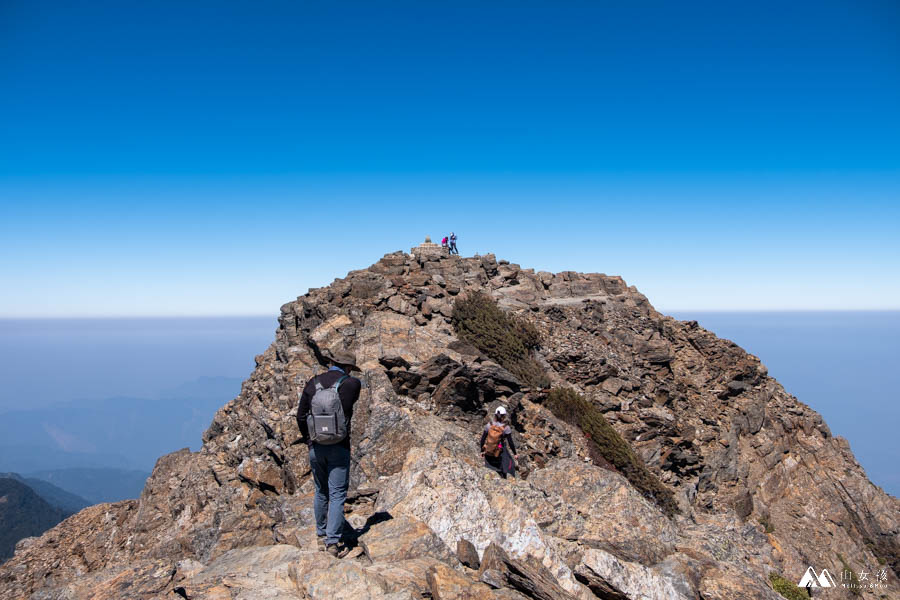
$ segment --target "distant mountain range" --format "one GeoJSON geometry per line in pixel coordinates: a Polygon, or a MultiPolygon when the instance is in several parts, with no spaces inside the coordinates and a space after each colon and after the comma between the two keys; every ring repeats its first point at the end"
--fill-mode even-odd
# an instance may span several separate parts
{"type": "MultiPolygon", "coordinates": [[[[70,468],[39,471],[27,474],[29,485],[31,481],[37,480],[41,483],[64,490],[89,502],[87,505],[105,502],[116,502],[121,500],[138,498],[150,473],[145,471],[102,468],[70,468]]],[[[35,487],[36,492],[41,488],[35,487]]]]}
{"type": "Polygon", "coordinates": [[[0,562],[10,558],[14,553],[16,543],[26,537],[41,535],[46,530],[54,526],[66,517],[67,513],[61,509],[50,504],[19,478],[1,477],[0,482],[0,562]]]}
{"type": "Polygon", "coordinates": [[[65,490],[49,482],[36,477],[23,477],[17,473],[7,472],[9,473],[0,473],[0,479],[7,478],[16,480],[28,486],[44,500],[52,506],[60,509],[67,515],[73,514],[94,503],[80,496],[65,490]]]}
{"type": "Polygon", "coordinates": [[[138,498],[149,475],[149,470],[159,456],[186,447],[199,446],[202,434],[217,410],[240,391],[240,380],[222,377],[205,377],[183,384],[153,399],[118,397],[95,400],[77,400],[43,408],[4,412],[0,418],[0,526],[0,561],[10,558],[19,539],[41,534],[67,517],[92,504],[138,498]]]}
{"type": "Polygon", "coordinates": [[[141,471],[96,468],[92,469],[82,468],[78,469],[60,469],[29,474],[25,476],[12,472],[0,473],[0,562],[12,556],[17,542],[25,537],[38,536],[68,517],[91,505],[102,502],[110,502],[139,497],[149,473],[141,471]]]}

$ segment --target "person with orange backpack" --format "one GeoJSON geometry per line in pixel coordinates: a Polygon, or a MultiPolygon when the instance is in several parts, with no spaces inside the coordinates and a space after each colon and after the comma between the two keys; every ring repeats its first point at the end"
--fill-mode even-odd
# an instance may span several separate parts
{"type": "Polygon", "coordinates": [[[485,425],[480,444],[485,463],[488,468],[497,472],[505,479],[509,475],[515,476],[516,461],[518,458],[512,438],[511,429],[508,424],[508,417],[506,409],[502,406],[498,406],[491,422],[485,425]]]}

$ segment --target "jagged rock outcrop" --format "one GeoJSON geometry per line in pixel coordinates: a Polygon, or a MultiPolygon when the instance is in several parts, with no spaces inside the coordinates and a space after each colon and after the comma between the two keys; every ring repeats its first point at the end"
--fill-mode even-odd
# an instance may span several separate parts
{"type": "MultiPolygon", "coordinates": [[[[810,565],[839,572],[842,564],[887,571],[886,587],[866,593],[896,598],[900,553],[900,503],[869,481],[844,440],[833,437],[819,415],[787,393],[752,355],[692,323],[657,314],[644,296],[617,277],[595,274],[535,272],[493,257],[451,257],[429,246],[410,254],[398,252],[283,306],[274,343],[256,359],[256,368],[237,397],[217,412],[198,452],[180,451],[160,458],[139,500],[89,507],[21,547],[0,570],[0,598],[179,598],[432,599],[613,598],[780,598],[767,583],[771,570],[797,580],[810,565]],[[559,420],[543,405],[547,390],[534,389],[454,334],[451,317],[456,296],[481,289],[534,325],[542,336],[536,359],[554,385],[570,385],[592,401],[675,496],[681,513],[670,518],[618,473],[594,463],[584,434],[559,420]],[[351,553],[340,561],[315,550],[308,451],[300,441],[295,418],[298,395],[307,379],[323,368],[325,353],[346,348],[356,353],[364,385],[352,427],[353,458],[347,515],[351,553]],[[503,480],[482,467],[476,443],[484,418],[500,401],[510,409],[521,460],[520,479],[503,480]]],[[[830,598],[848,597],[849,590],[833,589],[830,598]]]]}

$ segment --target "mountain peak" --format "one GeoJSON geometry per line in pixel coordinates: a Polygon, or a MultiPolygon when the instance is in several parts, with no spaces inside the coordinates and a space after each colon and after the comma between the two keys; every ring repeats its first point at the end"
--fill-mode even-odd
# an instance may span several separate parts
{"type": "Polygon", "coordinates": [[[796,582],[811,563],[838,573],[843,560],[859,566],[884,564],[893,586],[900,566],[898,502],[868,481],[843,439],[835,438],[819,415],[787,393],[756,358],[698,326],[659,314],[642,294],[618,277],[599,273],[541,272],[487,255],[460,258],[427,241],[408,252],[397,252],[282,306],[274,343],[261,355],[239,396],[219,409],[197,453],[184,450],[160,458],[139,500],[83,511],[17,554],[0,572],[0,589],[24,595],[40,590],[111,599],[123,591],[208,598],[227,572],[234,598],[265,592],[278,598],[442,598],[452,588],[474,597],[774,598],[768,576],[775,571],[796,582]],[[341,349],[355,353],[364,387],[353,420],[351,487],[347,508],[352,555],[339,561],[315,552],[308,453],[296,425],[297,398],[307,379],[326,368],[326,356],[341,349]],[[486,416],[500,403],[509,410],[520,455],[520,479],[502,480],[483,467],[477,443],[486,416]],[[474,548],[481,565],[477,571],[463,567],[457,548],[474,548]],[[468,318],[459,307],[477,296],[486,299],[468,318]],[[72,554],[78,543],[87,559],[72,554]]]}

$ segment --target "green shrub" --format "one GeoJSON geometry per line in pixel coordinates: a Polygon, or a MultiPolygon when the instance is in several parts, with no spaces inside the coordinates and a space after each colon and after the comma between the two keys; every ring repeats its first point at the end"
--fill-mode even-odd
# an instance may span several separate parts
{"type": "Polygon", "coordinates": [[[788,600],[809,600],[809,595],[806,589],[798,587],[797,585],[772,570],[769,574],[769,580],[771,585],[774,590],[788,600]]]}
{"type": "MultiPolygon", "coordinates": [[[[546,404],[551,412],[566,423],[580,428],[585,434],[592,449],[592,459],[595,453],[621,473],[637,490],[660,507],[667,516],[671,517],[679,511],[672,492],[650,471],[629,445],[608,422],[600,410],[574,390],[569,388],[554,388],[547,397],[546,404]]],[[[594,464],[602,464],[595,457],[594,464]]]]}
{"type": "Polygon", "coordinates": [[[527,385],[541,388],[549,386],[549,380],[544,371],[532,356],[532,352],[540,343],[539,332],[532,324],[521,318],[509,314],[499,307],[496,302],[484,293],[476,292],[463,297],[458,297],[454,304],[451,321],[457,336],[462,340],[471,344],[509,371],[527,385]]]}

